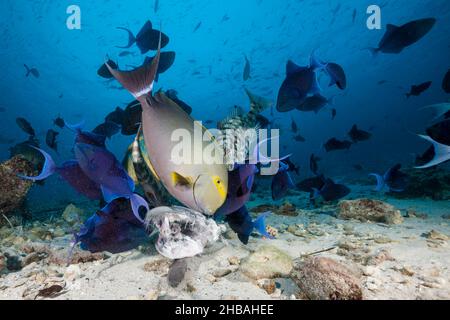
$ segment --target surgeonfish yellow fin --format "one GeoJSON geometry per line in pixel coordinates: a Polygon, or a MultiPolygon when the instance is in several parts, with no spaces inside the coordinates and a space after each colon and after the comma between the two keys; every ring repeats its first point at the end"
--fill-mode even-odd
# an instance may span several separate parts
{"type": "Polygon", "coordinates": [[[133,163],[132,156],[132,154],[133,144],[131,144],[128,149],[124,159],[123,161],[123,165],[128,174],[132,179],[137,186],[139,183],[135,170],[133,163]]]}
{"type": "Polygon", "coordinates": [[[193,179],[190,177],[185,177],[180,174],[176,172],[172,172],[171,175],[171,181],[174,187],[175,186],[176,187],[189,188],[193,186],[193,179]]]}

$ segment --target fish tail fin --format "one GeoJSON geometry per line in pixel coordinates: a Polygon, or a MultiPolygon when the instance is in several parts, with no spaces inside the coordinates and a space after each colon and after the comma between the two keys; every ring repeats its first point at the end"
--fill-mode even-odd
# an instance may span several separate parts
{"type": "Polygon", "coordinates": [[[415,168],[420,169],[422,169],[432,167],[444,162],[450,160],[450,146],[442,144],[438,142],[437,142],[430,137],[425,135],[420,135],[418,136],[428,141],[431,142],[434,148],[435,156],[431,161],[424,165],[415,167],[415,168]]]}
{"type": "Polygon", "coordinates": [[[136,194],[133,194],[130,198],[131,205],[133,213],[138,220],[143,223],[144,221],[141,217],[139,213],[139,211],[140,207],[144,207],[146,210],[147,213],[149,211],[149,207],[148,204],[145,199],[143,199],[140,195],[136,194]]]}
{"type": "Polygon", "coordinates": [[[316,53],[317,49],[317,48],[313,50],[310,57],[310,67],[314,70],[324,70],[327,64],[323,62],[318,58],[316,53]]]}
{"type": "Polygon", "coordinates": [[[316,188],[312,188],[313,192],[310,195],[310,199],[313,200],[317,199],[320,195],[320,190],[316,188]]]}
{"type": "Polygon", "coordinates": [[[44,156],[45,160],[42,170],[42,172],[37,176],[33,177],[21,175],[17,175],[21,178],[26,180],[37,181],[43,180],[54,174],[57,168],[55,163],[50,155],[44,151],[36,147],[32,146],[30,146],[38,151],[44,156]]]}
{"type": "Polygon", "coordinates": [[[270,210],[269,212],[262,213],[253,223],[255,229],[263,236],[268,238],[273,239],[273,237],[269,234],[268,233],[266,229],[265,218],[269,215],[271,214],[270,210]]]}
{"type": "Polygon", "coordinates": [[[84,120],[76,124],[70,124],[66,122],[65,123],[65,127],[66,127],[70,130],[76,133],[80,132],[84,126],[85,122],[84,120]]]}
{"type": "Polygon", "coordinates": [[[128,44],[125,46],[116,46],[116,48],[126,49],[131,47],[136,41],[136,39],[132,32],[128,29],[123,27],[116,27],[116,29],[123,30],[127,32],[128,34],[128,44]]]}
{"type": "Polygon", "coordinates": [[[126,89],[133,95],[136,99],[141,100],[145,99],[148,94],[151,94],[157,73],[160,58],[161,40],[161,32],[160,34],[158,48],[157,53],[151,63],[144,63],[142,66],[130,71],[121,71],[117,69],[113,69],[107,62],[105,63],[111,73],[122,85],[126,89]]]}
{"type": "Polygon", "coordinates": [[[385,186],[385,182],[383,177],[381,175],[374,173],[372,173],[368,175],[370,176],[374,176],[376,178],[377,182],[377,186],[375,187],[375,191],[380,192],[383,188],[385,186]]]}
{"type": "Polygon", "coordinates": [[[24,76],[28,77],[30,75],[31,71],[31,70],[25,63],[24,66],[26,70],[26,75],[24,76]]]}

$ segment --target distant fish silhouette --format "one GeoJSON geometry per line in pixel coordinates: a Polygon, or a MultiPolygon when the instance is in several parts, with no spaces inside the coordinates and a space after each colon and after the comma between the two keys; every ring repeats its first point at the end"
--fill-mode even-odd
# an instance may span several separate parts
{"type": "Polygon", "coordinates": [[[406,97],[408,98],[411,96],[418,96],[422,94],[424,92],[430,87],[432,83],[431,81],[427,81],[418,85],[412,85],[409,93],[406,93],[406,97]]]}
{"type": "Polygon", "coordinates": [[[26,70],[26,77],[29,77],[30,74],[34,76],[35,78],[39,78],[40,76],[40,75],[39,71],[35,68],[29,68],[25,63],[24,66],[26,70]]]}
{"type": "Polygon", "coordinates": [[[244,55],[245,60],[245,64],[243,74],[243,80],[246,81],[251,78],[250,72],[251,72],[250,62],[249,61],[246,55],[244,55]]]}

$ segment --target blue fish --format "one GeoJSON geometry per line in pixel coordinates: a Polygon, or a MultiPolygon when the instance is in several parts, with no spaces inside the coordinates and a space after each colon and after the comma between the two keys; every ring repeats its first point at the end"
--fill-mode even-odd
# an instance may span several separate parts
{"type": "Polygon", "coordinates": [[[377,180],[377,185],[374,191],[381,192],[386,185],[391,192],[401,192],[405,190],[407,186],[408,182],[408,175],[400,171],[401,164],[396,164],[396,165],[386,171],[386,172],[383,176],[379,174],[373,173],[369,174],[369,176],[374,176],[377,180]]]}
{"type": "Polygon", "coordinates": [[[240,241],[244,244],[247,244],[250,236],[254,229],[266,238],[273,239],[273,237],[267,233],[265,223],[265,219],[271,212],[262,213],[254,222],[248,212],[247,208],[244,206],[237,211],[230,214],[225,217],[225,221],[228,223],[232,230],[236,232],[240,241]]]}

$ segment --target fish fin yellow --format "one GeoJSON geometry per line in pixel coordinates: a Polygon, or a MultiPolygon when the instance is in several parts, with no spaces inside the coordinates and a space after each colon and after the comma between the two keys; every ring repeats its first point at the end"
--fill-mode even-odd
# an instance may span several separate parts
{"type": "Polygon", "coordinates": [[[173,186],[177,187],[188,188],[192,187],[193,183],[193,181],[191,177],[185,177],[180,174],[176,172],[172,172],[171,175],[171,179],[173,186]]]}

